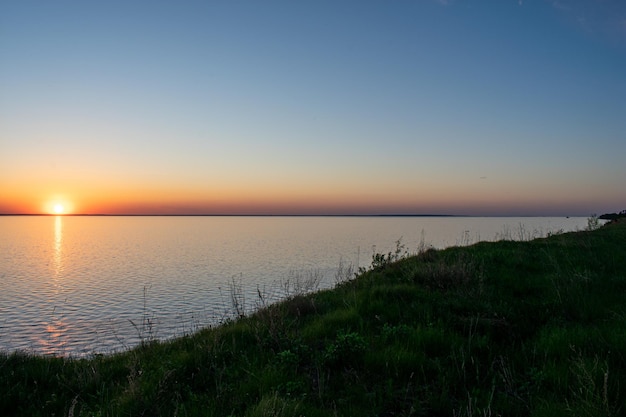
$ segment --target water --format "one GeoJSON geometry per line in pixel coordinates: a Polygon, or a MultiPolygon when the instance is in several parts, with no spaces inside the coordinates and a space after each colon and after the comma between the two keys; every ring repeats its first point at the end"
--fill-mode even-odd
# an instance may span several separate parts
{"type": "Polygon", "coordinates": [[[339,263],[368,266],[374,251],[384,253],[395,250],[398,238],[412,252],[424,243],[438,248],[473,243],[480,240],[527,239],[562,230],[566,231],[584,229],[586,218],[368,217],[104,217],[0,216],[0,351],[22,350],[42,354],[81,356],[127,349],[145,340],[171,338],[192,332],[205,326],[218,324],[235,315],[231,295],[244,303],[239,307],[249,312],[259,305],[258,289],[268,303],[285,295],[286,283],[301,283],[308,278],[319,278],[319,288],[333,286],[339,263]]]}

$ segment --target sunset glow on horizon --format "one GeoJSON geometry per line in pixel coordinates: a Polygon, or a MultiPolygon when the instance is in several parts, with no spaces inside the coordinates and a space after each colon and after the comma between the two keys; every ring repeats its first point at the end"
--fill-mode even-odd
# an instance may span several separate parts
{"type": "Polygon", "coordinates": [[[626,209],[626,3],[616,0],[602,2],[570,1],[566,8],[550,1],[473,2],[426,0],[388,4],[367,1],[286,3],[230,2],[107,2],[103,4],[31,2],[6,2],[0,5],[0,51],[4,61],[0,69],[0,214],[419,214],[583,216],[626,209]]]}

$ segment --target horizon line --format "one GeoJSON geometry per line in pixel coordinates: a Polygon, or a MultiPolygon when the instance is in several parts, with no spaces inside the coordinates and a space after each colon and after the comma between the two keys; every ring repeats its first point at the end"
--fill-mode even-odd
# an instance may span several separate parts
{"type": "Polygon", "coordinates": [[[567,218],[574,217],[586,217],[584,216],[573,215],[523,214],[458,214],[408,213],[386,213],[360,214],[356,213],[350,214],[295,214],[291,213],[267,214],[227,214],[223,213],[211,214],[186,214],[182,213],[178,214],[134,213],[70,213],[64,214],[42,213],[0,213],[0,216],[63,216],[67,217],[71,216],[76,217],[563,217],[567,218]]]}
{"type": "Polygon", "coordinates": [[[357,214],[307,214],[287,213],[269,214],[265,213],[253,214],[247,214],[241,213],[233,214],[219,213],[215,214],[203,213],[198,214],[194,213],[190,214],[180,213],[114,213],[67,213],[63,214],[47,213],[0,213],[0,216],[94,216],[127,216],[146,217],[468,217],[468,215],[460,214],[413,214],[407,213],[357,214]]]}

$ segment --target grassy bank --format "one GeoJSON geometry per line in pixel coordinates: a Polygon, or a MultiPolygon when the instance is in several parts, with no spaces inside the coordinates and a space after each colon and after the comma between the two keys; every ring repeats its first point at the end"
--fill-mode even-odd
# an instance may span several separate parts
{"type": "Polygon", "coordinates": [[[563,234],[526,242],[479,243],[468,247],[421,251],[419,255],[395,261],[394,254],[375,256],[372,269],[331,289],[308,296],[297,296],[232,323],[171,342],[148,344],[124,353],[90,359],[43,358],[22,354],[0,355],[0,415],[55,416],[403,416],[415,415],[470,416],[625,416],[626,410],[626,339],[626,223],[608,225],[595,231],[563,234]]]}

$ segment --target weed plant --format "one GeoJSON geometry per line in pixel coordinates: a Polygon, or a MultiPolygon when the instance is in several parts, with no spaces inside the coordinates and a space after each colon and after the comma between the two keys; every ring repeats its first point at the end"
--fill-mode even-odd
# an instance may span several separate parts
{"type": "MultiPolygon", "coordinates": [[[[485,242],[442,250],[424,249],[409,257],[399,242],[397,251],[374,256],[371,267],[354,275],[350,267],[342,266],[335,289],[303,294],[290,284],[287,300],[274,304],[261,302],[259,311],[225,321],[223,325],[167,342],[158,342],[148,337],[139,347],[122,353],[84,358],[44,357],[24,353],[0,354],[0,415],[49,416],[506,416],[626,416],[626,274],[626,223],[616,223],[586,231],[559,234],[528,241],[485,242]]],[[[235,304],[245,306],[234,281],[235,304]]],[[[307,288],[316,283],[312,276],[307,288]]]]}

